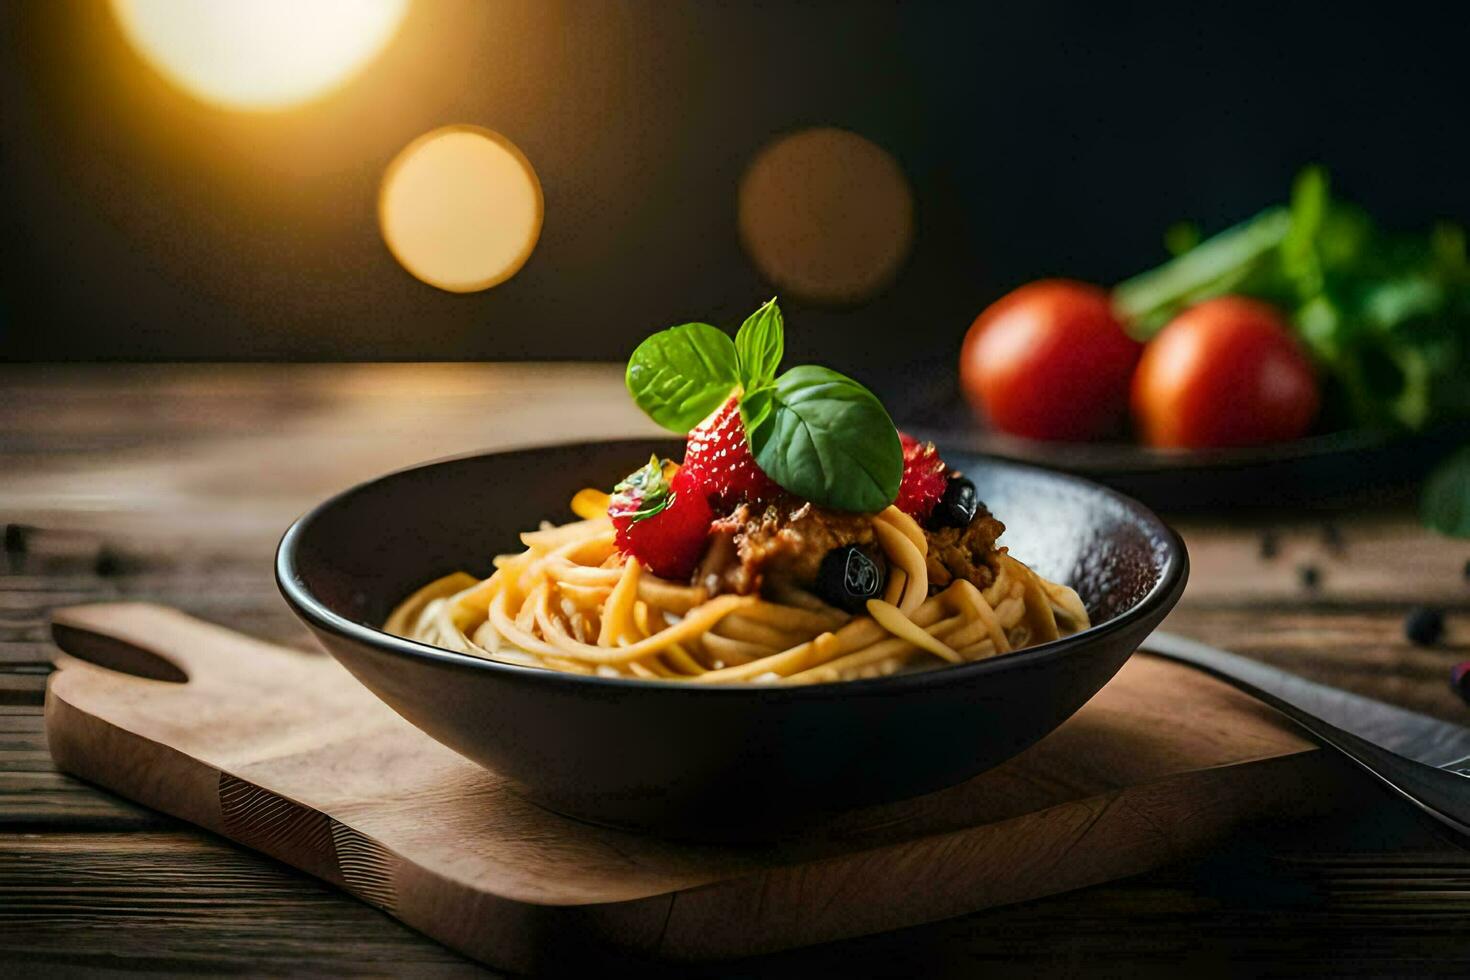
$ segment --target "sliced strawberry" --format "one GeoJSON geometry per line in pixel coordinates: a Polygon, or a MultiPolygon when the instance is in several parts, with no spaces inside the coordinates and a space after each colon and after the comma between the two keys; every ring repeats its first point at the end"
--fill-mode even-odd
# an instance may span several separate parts
{"type": "Polygon", "coordinates": [[[781,493],[781,488],[758,467],[751,453],[743,422],[740,415],[738,398],[732,396],[724,405],[689,433],[683,468],[711,500],[723,510],[744,502],[759,502],[769,500],[781,493]]]}
{"type": "Polygon", "coordinates": [[[946,465],[940,457],[932,442],[921,443],[905,433],[900,433],[904,465],[901,483],[895,503],[898,508],[921,522],[927,519],[945,492],[947,482],[946,465]]]}
{"type": "Polygon", "coordinates": [[[618,550],[636,558],[656,576],[673,580],[688,580],[705,550],[713,514],[707,498],[684,467],[670,481],[665,478],[659,461],[655,456],[648,464],[619,483],[610,499],[608,513],[614,525],[618,550]]]}

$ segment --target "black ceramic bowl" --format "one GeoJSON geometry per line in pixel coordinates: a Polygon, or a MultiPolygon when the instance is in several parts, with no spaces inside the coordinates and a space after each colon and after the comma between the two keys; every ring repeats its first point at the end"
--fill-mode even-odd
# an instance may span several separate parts
{"type": "Polygon", "coordinates": [[[557,446],[448,459],[393,473],[332,498],[296,522],[279,545],[276,574],[284,597],[332,655],[391,707],[440,742],[507,777],[548,808],[592,821],[671,834],[735,837],[770,836],[838,810],[913,796],[954,784],[1012,757],[1054,729],[1103,687],[1181,596],[1187,574],[1187,554],[1178,536],[1140,504],[1084,480],[1009,462],[951,453],[948,460],[973,478],[981,498],[1008,527],[1002,541],[1040,573],[1076,587],[1097,625],[1054,642],[971,664],[868,680],[808,686],[708,686],[579,676],[485,661],[391,636],[377,629],[395,603],[422,584],[457,568],[488,575],[492,555],[518,549],[517,533],[544,519],[567,520],[570,495],[583,486],[609,486],[654,451],[669,456],[679,448],[665,441],[629,440],[557,446]]]}

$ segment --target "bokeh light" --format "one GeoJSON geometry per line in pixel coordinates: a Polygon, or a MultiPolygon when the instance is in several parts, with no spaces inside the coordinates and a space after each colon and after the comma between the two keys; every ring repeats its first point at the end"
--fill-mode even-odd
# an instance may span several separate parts
{"type": "Polygon", "coordinates": [[[743,176],[739,191],[738,222],[742,243],[762,274],[783,292],[816,303],[847,304],[864,301],[893,281],[908,254],[914,237],[914,204],[910,184],[890,153],[858,134],[832,127],[818,127],[786,135],[763,148],[743,176]]]}
{"type": "Polygon", "coordinates": [[[234,109],[267,110],[286,108],[324,94],[347,80],[385,47],[404,17],[409,0],[110,0],[115,16],[132,45],[165,77],[200,99],[234,109]]]}
{"type": "Polygon", "coordinates": [[[451,292],[470,292],[489,288],[513,276],[528,259],[539,238],[543,214],[542,190],[532,165],[515,145],[500,134],[477,126],[458,125],[435,130],[411,142],[391,163],[384,176],[378,204],[382,235],[391,252],[410,273],[429,284],[451,292]]]}

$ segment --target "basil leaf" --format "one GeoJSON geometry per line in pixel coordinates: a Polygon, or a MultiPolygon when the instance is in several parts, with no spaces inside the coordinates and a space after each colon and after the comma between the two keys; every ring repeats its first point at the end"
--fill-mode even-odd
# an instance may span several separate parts
{"type": "Polygon", "coordinates": [[[1428,527],[1448,536],[1470,539],[1470,447],[1465,447],[1440,464],[1427,480],[1422,494],[1420,508],[1422,522],[1428,527]]]}
{"type": "Polygon", "coordinates": [[[756,465],[785,489],[816,504],[840,510],[873,514],[894,502],[902,476],[902,448],[894,425],[880,401],[862,385],[837,372],[818,366],[802,366],[788,370],[770,386],[747,393],[740,406],[756,465]]]}
{"type": "Polygon", "coordinates": [[[747,390],[758,388],[774,379],[784,352],[784,325],[782,313],[774,297],[746,319],[739,329],[734,340],[738,360],[741,381],[747,390]]]}
{"type": "Polygon", "coordinates": [[[629,360],[625,379],[628,390],[639,407],[661,426],[677,433],[686,433],[722,404],[740,381],[735,347],[728,335],[710,324],[692,323],[673,327],[654,334],[640,344],[629,360]]]}

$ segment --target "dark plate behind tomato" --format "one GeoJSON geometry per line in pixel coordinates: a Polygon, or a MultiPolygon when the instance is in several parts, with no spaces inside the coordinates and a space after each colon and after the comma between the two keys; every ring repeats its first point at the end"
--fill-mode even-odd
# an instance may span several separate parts
{"type": "Polygon", "coordinates": [[[1233,449],[1199,450],[1156,450],[1130,442],[1052,443],[1011,436],[986,427],[952,389],[932,396],[932,404],[912,404],[898,419],[904,431],[944,446],[1057,469],[1092,479],[1134,497],[1155,508],[1175,511],[1233,507],[1322,506],[1390,497],[1419,481],[1438,460],[1470,439],[1470,422],[1445,425],[1418,434],[1365,430],[1346,430],[1315,435],[1289,442],[1233,449]]]}

